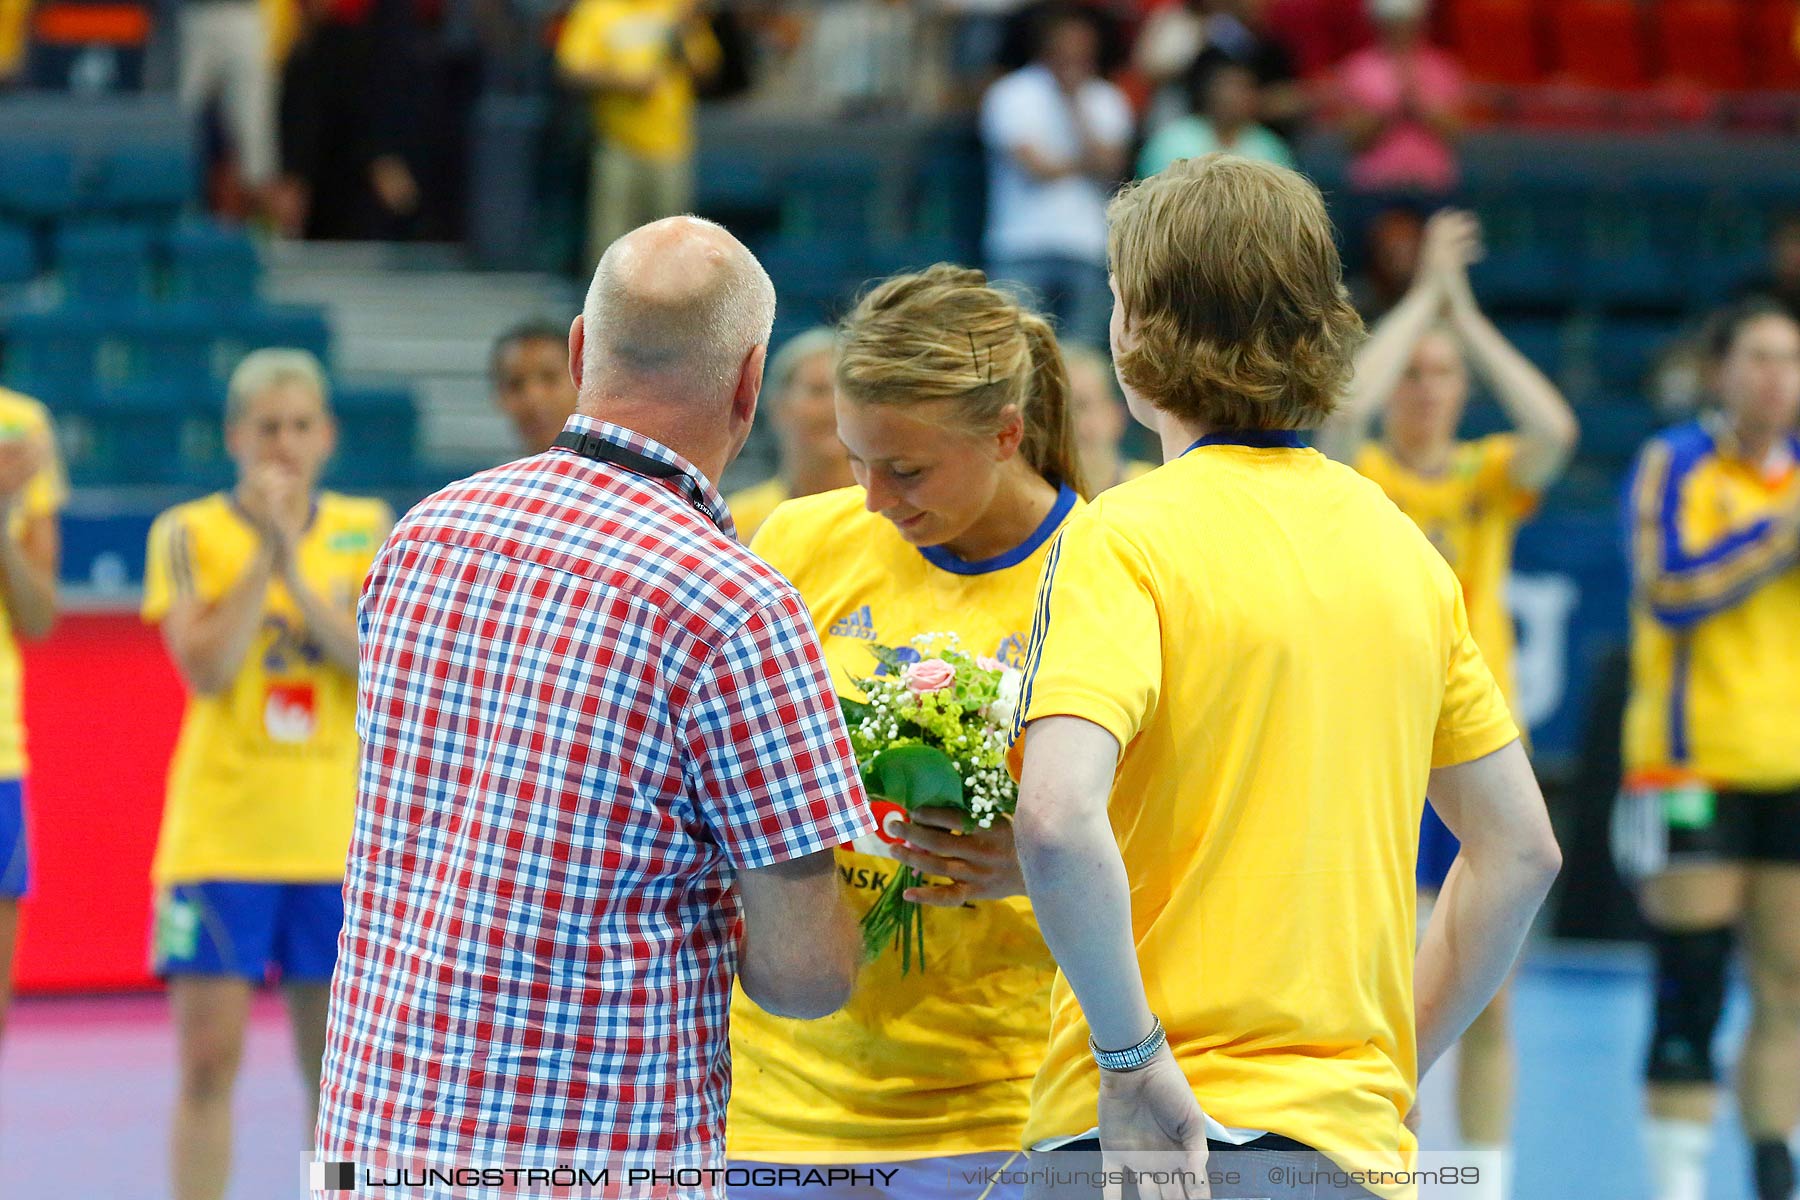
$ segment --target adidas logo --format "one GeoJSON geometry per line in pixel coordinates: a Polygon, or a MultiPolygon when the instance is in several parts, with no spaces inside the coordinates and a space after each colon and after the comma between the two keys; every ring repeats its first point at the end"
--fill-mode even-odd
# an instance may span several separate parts
{"type": "Polygon", "coordinates": [[[853,638],[872,642],[877,640],[869,605],[863,605],[853,613],[835,622],[828,630],[829,635],[853,638]]]}

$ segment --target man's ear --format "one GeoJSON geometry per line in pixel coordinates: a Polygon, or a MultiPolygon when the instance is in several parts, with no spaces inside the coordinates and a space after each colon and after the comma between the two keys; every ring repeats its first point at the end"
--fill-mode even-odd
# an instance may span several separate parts
{"type": "Polygon", "coordinates": [[[754,421],[763,380],[767,348],[766,344],[758,344],[748,353],[742,363],[732,399],[732,416],[748,425],[754,421]]]}
{"type": "Polygon", "coordinates": [[[585,340],[584,316],[578,314],[572,322],[569,335],[569,373],[578,394],[581,389],[583,381],[583,364],[585,340]]]}

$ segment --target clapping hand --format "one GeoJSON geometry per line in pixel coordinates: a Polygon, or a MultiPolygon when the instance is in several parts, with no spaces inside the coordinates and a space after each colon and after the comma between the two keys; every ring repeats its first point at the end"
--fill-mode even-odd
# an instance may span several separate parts
{"type": "Polygon", "coordinates": [[[285,570],[291,561],[294,549],[304,529],[308,508],[308,497],[297,473],[283,464],[265,461],[250,468],[238,490],[238,498],[245,514],[274,554],[277,565],[285,570]]]}

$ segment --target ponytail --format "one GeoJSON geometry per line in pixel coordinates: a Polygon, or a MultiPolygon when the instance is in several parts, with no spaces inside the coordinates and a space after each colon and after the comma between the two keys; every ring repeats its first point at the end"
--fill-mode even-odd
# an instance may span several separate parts
{"type": "Polygon", "coordinates": [[[1027,342],[1031,365],[1030,381],[1023,413],[1025,432],[1022,453],[1038,473],[1054,483],[1066,484],[1085,499],[1092,497],[1081,468],[1072,412],[1070,379],[1062,350],[1049,323],[1035,312],[1021,310],[1021,322],[1027,342]]]}

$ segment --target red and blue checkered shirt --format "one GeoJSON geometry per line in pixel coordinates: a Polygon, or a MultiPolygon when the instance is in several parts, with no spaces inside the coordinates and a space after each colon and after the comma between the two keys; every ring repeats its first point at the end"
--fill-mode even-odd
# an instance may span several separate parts
{"type": "Polygon", "coordinates": [[[514,1163],[647,1155],[688,1163],[720,1164],[730,1072],[726,1024],[741,923],[734,874],[834,847],[873,828],[855,764],[807,609],[781,575],[737,545],[723,500],[702,474],[663,446],[616,426],[577,415],[567,426],[681,469],[682,476],[659,481],[558,449],[476,475],[425,500],[399,524],[375,562],[361,603],[358,725],[364,748],[321,1095],[317,1143],[327,1157],[514,1163]]]}

